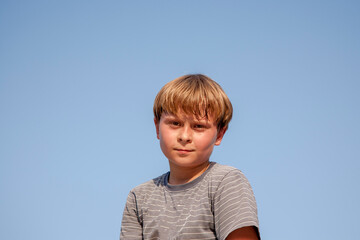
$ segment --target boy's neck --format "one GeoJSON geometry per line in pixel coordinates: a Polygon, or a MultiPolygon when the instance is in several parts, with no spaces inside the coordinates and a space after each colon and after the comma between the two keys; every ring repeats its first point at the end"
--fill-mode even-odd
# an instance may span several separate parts
{"type": "Polygon", "coordinates": [[[171,164],[170,165],[170,174],[169,178],[168,183],[172,185],[177,185],[184,184],[190,182],[194,180],[203,174],[208,168],[210,164],[209,160],[207,162],[195,167],[186,168],[186,167],[175,166],[171,164]]]}

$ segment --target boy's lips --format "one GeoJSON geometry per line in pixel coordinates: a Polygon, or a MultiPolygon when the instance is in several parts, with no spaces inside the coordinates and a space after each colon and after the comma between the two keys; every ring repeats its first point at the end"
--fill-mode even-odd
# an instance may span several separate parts
{"type": "Polygon", "coordinates": [[[193,149],[189,149],[175,148],[174,150],[182,153],[187,153],[195,151],[193,149]]]}

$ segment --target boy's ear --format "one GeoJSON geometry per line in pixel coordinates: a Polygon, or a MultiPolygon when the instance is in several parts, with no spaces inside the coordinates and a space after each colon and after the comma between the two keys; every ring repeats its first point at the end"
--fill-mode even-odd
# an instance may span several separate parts
{"type": "Polygon", "coordinates": [[[156,130],[157,138],[158,140],[159,138],[159,123],[156,118],[154,118],[154,122],[156,130]]]}
{"type": "Polygon", "coordinates": [[[216,140],[215,144],[216,146],[220,145],[221,142],[224,136],[226,131],[227,131],[227,128],[223,128],[218,131],[216,140]]]}

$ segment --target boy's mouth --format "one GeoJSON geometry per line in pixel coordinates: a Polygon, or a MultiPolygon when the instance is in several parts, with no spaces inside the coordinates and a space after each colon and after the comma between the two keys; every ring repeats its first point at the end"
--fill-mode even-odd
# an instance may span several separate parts
{"type": "Polygon", "coordinates": [[[179,152],[182,153],[187,153],[192,152],[195,150],[189,149],[183,149],[175,148],[174,150],[179,152]]]}

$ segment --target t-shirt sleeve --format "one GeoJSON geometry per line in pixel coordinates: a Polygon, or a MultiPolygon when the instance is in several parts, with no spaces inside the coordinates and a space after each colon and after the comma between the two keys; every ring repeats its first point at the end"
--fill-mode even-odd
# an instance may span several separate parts
{"type": "Polygon", "coordinates": [[[257,207],[254,195],[251,187],[247,179],[240,170],[234,169],[225,175],[215,193],[214,198],[214,215],[216,235],[219,240],[223,240],[233,231],[240,228],[248,226],[252,226],[256,227],[258,232],[258,226],[257,207]]]}
{"type": "Polygon", "coordinates": [[[120,240],[133,240],[142,239],[142,225],[139,217],[137,205],[136,200],[136,195],[132,192],[130,192],[127,198],[127,200],[123,214],[122,223],[121,227],[120,240]]]}

